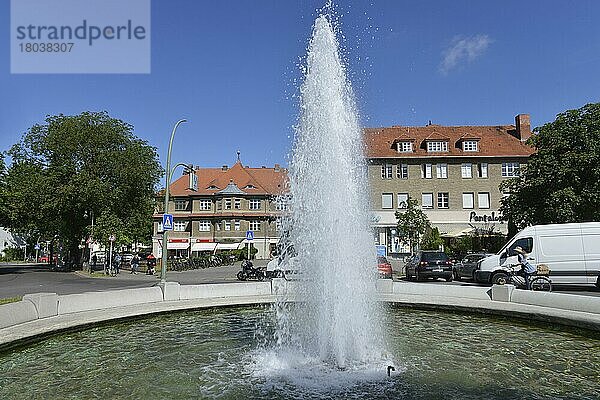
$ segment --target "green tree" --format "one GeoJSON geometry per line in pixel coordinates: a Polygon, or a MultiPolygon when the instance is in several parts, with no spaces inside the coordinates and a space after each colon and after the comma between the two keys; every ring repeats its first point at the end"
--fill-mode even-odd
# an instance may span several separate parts
{"type": "Polygon", "coordinates": [[[526,167],[522,169],[519,177],[503,182],[501,190],[509,192],[510,196],[504,198],[500,209],[504,217],[518,229],[534,224],[600,221],[600,103],[586,105],[580,109],[567,111],[558,115],[555,121],[534,129],[535,133],[528,142],[537,150],[530,158],[526,167]]]}
{"type": "Polygon", "coordinates": [[[134,135],[132,126],[120,120],[112,118],[105,112],[85,112],[75,116],[48,116],[45,124],[33,126],[9,152],[12,162],[5,176],[0,204],[4,204],[6,213],[0,223],[10,227],[17,232],[39,235],[46,239],[58,236],[72,257],[76,259],[81,255],[78,246],[91,232],[91,218],[95,219],[94,235],[107,244],[108,234],[114,233],[121,244],[136,238],[143,239],[151,235],[151,218],[154,208],[155,187],[162,174],[156,149],[134,135]]]}
{"type": "Polygon", "coordinates": [[[401,211],[397,211],[395,214],[397,219],[397,228],[400,234],[409,245],[413,252],[418,243],[420,236],[424,234],[431,227],[430,222],[424,212],[420,209],[416,200],[411,198],[409,198],[405,209],[401,211]]]}
{"type": "Polygon", "coordinates": [[[420,243],[420,247],[425,250],[437,250],[444,244],[444,240],[440,237],[439,231],[437,227],[430,227],[426,229],[426,230],[422,238],[420,243]]]}

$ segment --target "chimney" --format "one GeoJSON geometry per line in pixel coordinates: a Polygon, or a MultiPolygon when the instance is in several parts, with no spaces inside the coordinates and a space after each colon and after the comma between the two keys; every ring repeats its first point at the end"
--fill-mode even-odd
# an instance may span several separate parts
{"type": "Polygon", "coordinates": [[[531,137],[531,133],[530,114],[518,114],[515,118],[515,122],[517,138],[524,142],[531,137]]]}
{"type": "Polygon", "coordinates": [[[228,170],[228,166],[227,165],[223,165],[222,167],[222,171],[227,171],[228,170]]]}
{"type": "Polygon", "coordinates": [[[280,166],[279,164],[275,164],[274,169],[275,172],[280,172],[280,166]]]}

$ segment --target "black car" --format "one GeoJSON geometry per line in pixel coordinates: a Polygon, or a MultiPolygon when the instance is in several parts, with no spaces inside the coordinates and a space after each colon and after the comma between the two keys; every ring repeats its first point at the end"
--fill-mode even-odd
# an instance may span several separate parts
{"type": "Polygon", "coordinates": [[[487,253],[471,253],[473,254],[468,254],[460,261],[454,265],[453,270],[453,275],[455,280],[468,279],[474,279],[474,273],[477,267],[477,262],[482,259],[491,255],[487,253]]]}
{"type": "Polygon", "coordinates": [[[442,278],[449,282],[453,279],[452,263],[446,253],[438,251],[420,251],[410,259],[406,265],[406,276],[408,280],[416,279],[418,282],[429,278],[442,278]]]}

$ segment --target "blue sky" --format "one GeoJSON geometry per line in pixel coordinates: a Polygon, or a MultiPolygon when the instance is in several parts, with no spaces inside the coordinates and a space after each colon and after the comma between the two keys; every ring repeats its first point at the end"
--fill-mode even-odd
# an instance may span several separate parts
{"type": "MultiPolygon", "coordinates": [[[[0,1],[0,81],[0,150],[7,150],[33,124],[43,122],[46,114],[76,114],[88,110],[105,111],[134,125],[136,134],[158,148],[161,159],[165,159],[168,137],[174,122],[183,117],[190,121],[178,129],[172,160],[206,166],[232,165],[239,148],[244,163],[253,166],[286,164],[297,111],[298,62],[305,52],[316,11],[324,1],[239,0],[223,1],[185,0],[152,0],[151,75],[80,74],[76,75],[10,74],[10,23],[9,0],[0,1]]],[[[552,121],[557,113],[599,100],[600,88],[600,1],[441,1],[372,0],[339,2],[343,43],[364,126],[424,125],[429,121],[445,125],[494,125],[514,123],[516,113],[531,113],[533,127],[552,121]]]]}

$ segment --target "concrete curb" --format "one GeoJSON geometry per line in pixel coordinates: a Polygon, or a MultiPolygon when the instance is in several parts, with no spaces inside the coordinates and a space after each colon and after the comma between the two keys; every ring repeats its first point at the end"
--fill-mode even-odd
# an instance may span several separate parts
{"type": "MultiPolygon", "coordinates": [[[[280,278],[265,282],[251,282],[193,285],[181,285],[175,282],[148,288],[117,290],[66,295],[43,293],[25,295],[22,301],[0,306],[0,348],[6,348],[51,334],[68,330],[80,329],[107,321],[132,318],[153,314],[212,307],[273,303],[295,285],[280,278]]],[[[516,290],[510,285],[489,287],[463,287],[378,280],[377,287],[380,301],[397,305],[414,307],[456,310],[500,315],[516,318],[523,318],[578,327],[600,332],[600,297],[594,297],[516,290]]]]}

